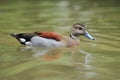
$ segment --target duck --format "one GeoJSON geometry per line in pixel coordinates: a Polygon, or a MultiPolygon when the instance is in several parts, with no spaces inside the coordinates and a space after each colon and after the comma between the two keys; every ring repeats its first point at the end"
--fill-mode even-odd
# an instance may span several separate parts
{"type": "Polygon", "coordinates": [[[24,45],[25,46],[30,46],[45,47],[73,47],[78,46],[80,42],[80,38],[78,37],[83,36],[84,36],[91,40],[94,40],[94,37],[90,35],[86,29],[86,26],[80,23],[75,23],[71,28],[71,30],[69,36],[66,36],[56,32],[49,31],[45,31],[41,32],[43,31],[39,31],[24,33],[14,33],[10,34],[10,35],[18,40],[20,44],[24,45]]]}

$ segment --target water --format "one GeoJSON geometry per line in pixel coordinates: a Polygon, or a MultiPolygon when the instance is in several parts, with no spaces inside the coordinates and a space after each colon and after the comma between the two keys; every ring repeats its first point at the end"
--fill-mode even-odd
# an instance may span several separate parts
{"type": "Polygon", "coordinates": [[[9,0],[11,1],[5,0],[1,0],[0,3],[0,79],[3,80],[62,80],[60,79],[67,80],[119,80],[120,78],[119,73],[120,75],[120,60],[119,62],[120,54],[119,46],[120,36],[120,23],[119,25],[120,19],[120,0],[51,0],[53,1],[47,0],[9,0]],[[70,49],[69,48],[51,49],[44,49],[40,48],[34,49],[27,49],[22,46],[13,38],[9,35],[10,33],[27,32],[31,32],[40,30],[41,31],[55,31],[61,33],[65,35],[69,35],[69,31],[71,26],[77,22],[83,23],[88,26],[88,31],[95,37],[94,41],[89,40],[84,37],[81,37],[81,42],[79,47],[70,49]]]}

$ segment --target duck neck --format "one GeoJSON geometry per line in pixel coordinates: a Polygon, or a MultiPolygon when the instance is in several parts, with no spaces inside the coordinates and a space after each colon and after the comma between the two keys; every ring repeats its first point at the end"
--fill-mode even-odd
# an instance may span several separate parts
{"type": "Polygon", "coordinates": [[[74,33],[70,33],[70,38],[74,39],[72,40],[77,40],[79,38],[76,36],[72,34],[74,33]]]}

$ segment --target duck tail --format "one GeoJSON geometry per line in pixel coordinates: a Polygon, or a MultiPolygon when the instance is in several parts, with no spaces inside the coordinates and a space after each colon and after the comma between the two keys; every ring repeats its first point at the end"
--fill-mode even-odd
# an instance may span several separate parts
{"type": "Polygon", "coordinates": [[[16,33],[9,34],[13,37],[18,38],[18,37],[16,33]]]}

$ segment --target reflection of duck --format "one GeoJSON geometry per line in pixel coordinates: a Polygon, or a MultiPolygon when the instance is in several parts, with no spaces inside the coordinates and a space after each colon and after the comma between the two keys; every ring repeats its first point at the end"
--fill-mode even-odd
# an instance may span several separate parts
{"type": "Polygon", "coordinates": [[[59,49],[54,49],[48,52],[48,53],[43,56],[44,60],[50,61],[59,59],[61,56],[61,50],[59,49]]]}
{"type": "Polygon", "coordinates": [[[82,35],[83,35],[90,39],[94,40],[94,39],[86,30],[86,28],[83,24],[77,23],[76,24],[75,23],[71,29],[70,36],[68,37],[62,35],[55,32],[41,32],[25,33],[21,33],[17,34],[15,33],[10,35],[16,38],[21,44],[28,46],[34,46],[49,47],[59,47],[61,46],[70,47],[79,45],[79,41],[78,37],[82,35]]]}

